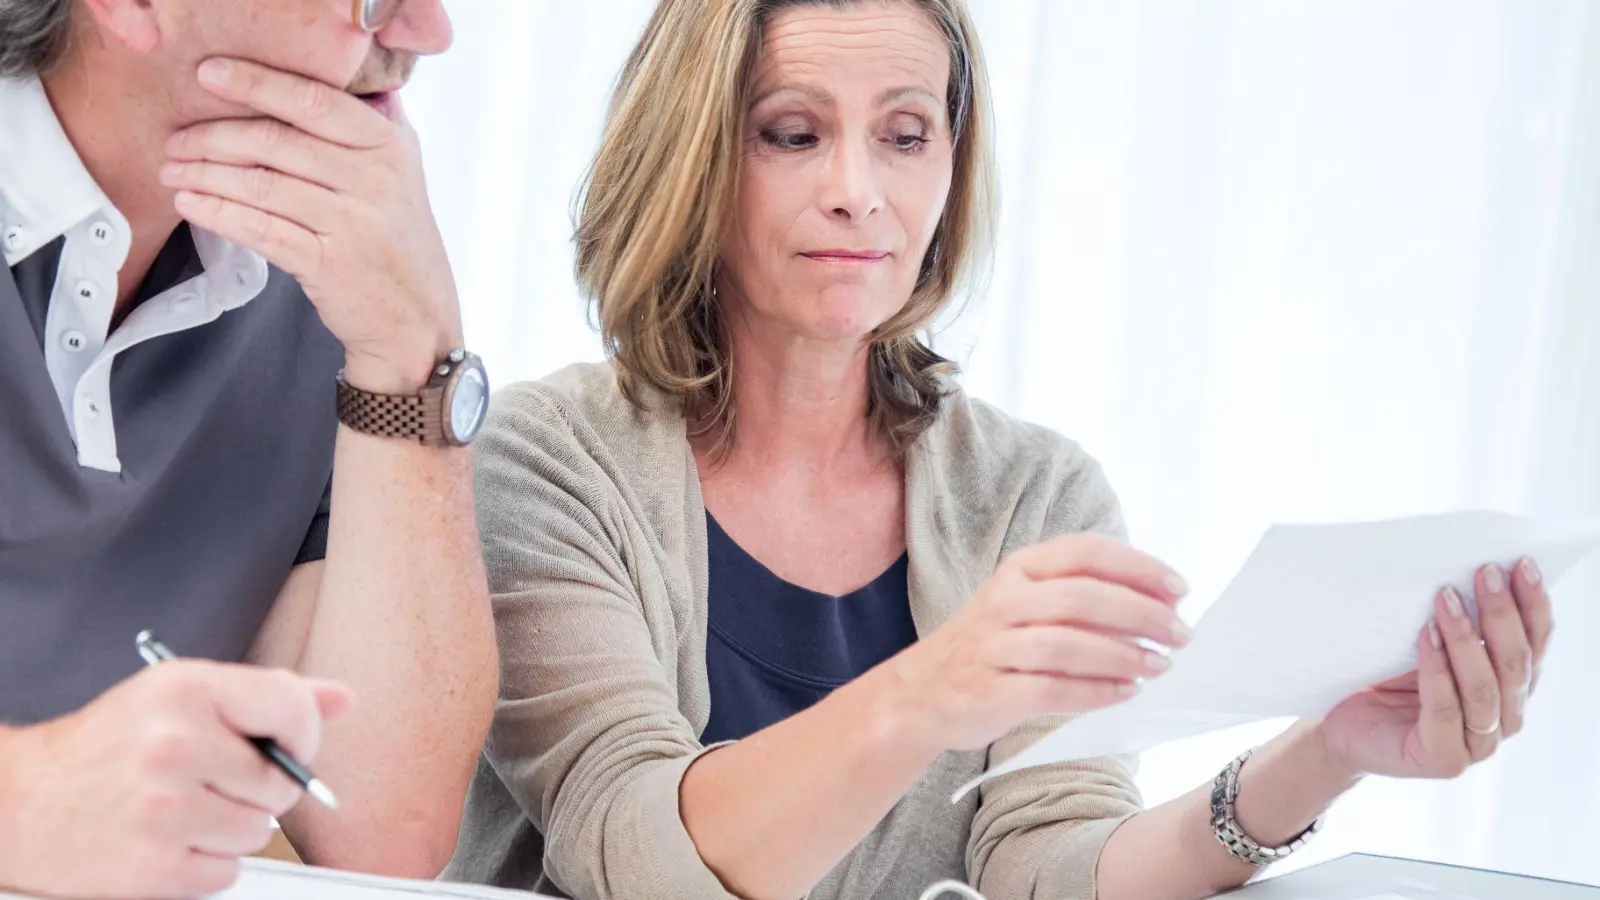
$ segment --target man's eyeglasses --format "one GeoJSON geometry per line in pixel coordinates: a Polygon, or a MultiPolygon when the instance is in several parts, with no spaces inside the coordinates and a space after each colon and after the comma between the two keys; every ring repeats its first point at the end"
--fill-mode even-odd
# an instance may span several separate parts
{"type": "Polygon", "coordinates": [[[405,0],[353,0],[352,13],[355,25],[370,34],[380,31],[393,21],[405,0]]]}

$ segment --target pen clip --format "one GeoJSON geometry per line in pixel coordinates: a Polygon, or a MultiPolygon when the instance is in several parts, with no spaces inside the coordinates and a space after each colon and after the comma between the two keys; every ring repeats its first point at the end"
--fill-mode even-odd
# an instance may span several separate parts
{"type": "Polygon", "coordinates": [[[153,665],[162,662],[173,661],[178,657],[153,635],[152,631],[146,630],[139,633],[136,639],[136,646],[140,655],[148,665],[153,665]]]}

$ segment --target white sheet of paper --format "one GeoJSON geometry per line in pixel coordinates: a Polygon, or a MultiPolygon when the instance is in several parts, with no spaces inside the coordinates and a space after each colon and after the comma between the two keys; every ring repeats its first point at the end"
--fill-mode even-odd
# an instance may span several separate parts
{"type": "Polygon", "coordinates": [[[1268,718],[1321,715],[1359,689],[1412,670],[1416,664],[1415,641],[1433,613],[1434,596],[1447,584],[1456,586],[1474,610],[1474,573],[1484,562],[1511,564],[1524,555],[1537,559],[1548,588],[1600,543],[1600,520],[1548,525],[1501,513],[1478,511],[1353,524],[1273,526],[1217,601],[1198,622],[1190,646],[1172,654],[1173,667],[1126,704],[1081,715],[961,789],[958,798],[989,778],[1034,765],[1143,750],[1164,742],[1268,718]]]}
{"type": "MultiPolygon", "coordinates": [[[[422,900],[426,898],[446,898],[450,900],[549,900],[531,893],[446,882],[384,878],[264,859],[245,859],[239,880],[231,888],[212,896],[207,900],[422,900]]],[[[25,897],[0,891],[0,900],[31,900],[25,897]]]]}
{"type": "Polygon", "coordinates": [[[295,865],[268,860],[246,860],[240,879],[231,889],[212,896],[211,900],[375,900],[420,900],[424,898],[452,898],[456,900],[535,900],[541,895],[457,883],[383,878],[327,869],[295,865]]]}

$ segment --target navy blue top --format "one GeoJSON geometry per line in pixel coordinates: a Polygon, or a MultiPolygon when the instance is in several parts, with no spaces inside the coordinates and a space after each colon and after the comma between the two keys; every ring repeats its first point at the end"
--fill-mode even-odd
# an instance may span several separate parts
{"type": "Polygon", "coordinates": [[[908,559],[905,554],[869,585],[840,598],[802,588],[781,579],[737,545],[708,512],[709,612],[706,659],[711,705],[710,718],[701,739],[704,744],[740,739],[810,707],[834,690],[915,642],[917,635],[910,611],[907,581],[908,559]]]}

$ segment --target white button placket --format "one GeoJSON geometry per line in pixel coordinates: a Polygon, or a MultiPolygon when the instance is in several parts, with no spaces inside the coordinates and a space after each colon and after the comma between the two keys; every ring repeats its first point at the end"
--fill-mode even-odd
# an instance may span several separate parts
{"type": "Polygon", "coordinates": [[[26,243],[28,236],[26,229],[19,225],[12,225],[5,228],[0,237],[0,243],[3,243],[4,249],[10,260],[10,255],[18,253],[26,243]]]}
{"type": "Polygon", "coordinates": [[[104,219],[97,219],[89,226],[89,235],[93,243],[98,247],[105,248],[111,245],[116,236],[116,227],[104,219]]]}
{"type": "Polygon", "coordinates": [[[69,420],[75,423],[74,406],[81,401],[73,397],[81,379],[102,348],[114,305],[114,290],[105,289],[104,282],[115,284],[115,269],[110,270],[83,245],[81,238],[76,242],[70,237],[64,249],[46,320],[46,366],[65,407],[69,420]]]}
{"type": "Polygon", "coordinates": [[[76,440],[80,465],[113,472],[120,471],[110,389],[110,375],[115,356],[106,347],[117,294],[118,274],[126,258],[130,235],[121,219],[102,212],[69,232],[55,295],[62,307],[59,319],[53,307],[50,317],[59,344],[53,360],[47,345],[47,361],[54,377],[59,366],[63,380],[57,388],[70,386],[71,393],[63,398],[76,440]]]}

